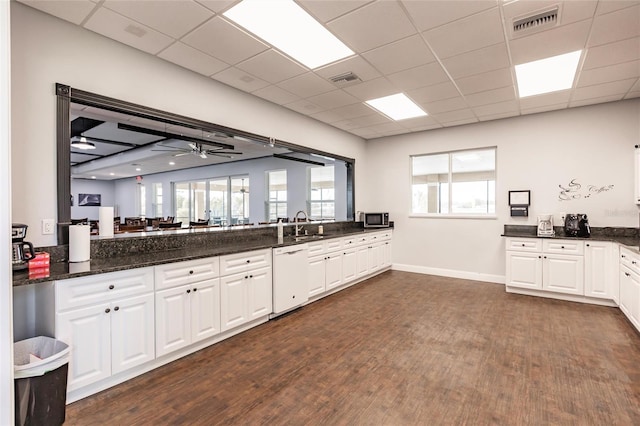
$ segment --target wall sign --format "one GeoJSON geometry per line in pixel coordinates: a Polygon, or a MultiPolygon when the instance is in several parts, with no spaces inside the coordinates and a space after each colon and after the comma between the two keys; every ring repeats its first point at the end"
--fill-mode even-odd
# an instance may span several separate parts
{"type": "Polygon", "coordinates": [[[588,185],[584,186],[577,181],[577,179],[572,179],[566,186],[558,185],[560,189],[558,197],[558,201],[568,201],[580,199],[588,199],[593,196],[612,190],[615,186],[613,184],[601,186],[595,185],[588,185]]]}

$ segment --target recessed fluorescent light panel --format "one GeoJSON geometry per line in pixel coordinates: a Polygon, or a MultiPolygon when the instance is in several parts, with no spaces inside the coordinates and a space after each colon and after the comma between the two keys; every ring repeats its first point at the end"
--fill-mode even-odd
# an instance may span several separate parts
{"type": "Polygon", "coordinates": [[[396,121],[428,115],[421,108],[402,93],[392,95],[367,101],[366,102],[367,104],[396,121]]]}
{"type": "Polygon", "coordinates": [[[582,50],[572,52],[522,64],[515,66],[519,95],[521,98],[529,96],[570,89],[572,87],[582,50]]]}
{"type": "Polygon", "coordinates": [[[245,0],[223,13],[223,15],[311,69],[351,56],[355,53],[345,45],[292,0],[245,0]]]}

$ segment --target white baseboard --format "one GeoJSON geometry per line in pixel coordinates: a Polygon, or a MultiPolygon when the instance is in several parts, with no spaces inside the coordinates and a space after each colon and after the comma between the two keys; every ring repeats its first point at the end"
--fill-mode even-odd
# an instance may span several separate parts
{"type": "Polygon", "coordinates": [[[421,266],[394,263],[392,266],[392,270],[440,276],[478,281],[488,282],[500,284],[505,284],[505,275],[496,275],[465,271],[454,270],[421,266]]]}
{"type": "Polygon", "coordinates": [[[610,307],[619,307],[613,300],[605,299],[601,299],[578,295],[574,295],[557,293],[541,290],[535,290],[506,286],[506,292],[523,295],[547,298],[575,302],[591,304],[610,307]]]}

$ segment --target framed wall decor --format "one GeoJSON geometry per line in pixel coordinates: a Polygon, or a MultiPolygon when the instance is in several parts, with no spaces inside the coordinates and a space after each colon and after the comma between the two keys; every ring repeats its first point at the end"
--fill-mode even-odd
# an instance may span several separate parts
{"type": "Polygon", "coordinates": [[[528,208],[530,204],[530,190],[516,190],[514,191],[509,191],[509,203],[511,214],[511,216],[515,216],[528,217],[528,208]]]}

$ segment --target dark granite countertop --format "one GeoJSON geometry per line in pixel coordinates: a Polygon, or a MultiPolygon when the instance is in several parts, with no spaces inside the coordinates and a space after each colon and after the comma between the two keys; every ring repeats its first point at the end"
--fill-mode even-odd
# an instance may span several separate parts
{"type": "Polygon", "coordinates": [[[571,239],[589,241],[606,241],[618,243],[635,252],[640,253],[638,248],[640,241],[637,228],[617,228],[613,227],[607,228],[592,228],[592,232],[590,237],[574,237],[565,235],[562,227],[555,227],[556,235],[547,237],[537,237],[537,226],[504,225],[504,233],[500,235],[504,237],[527,238],[558,239],[571,239]]]}
{"type": "Polygon", "coordinates": [[[212,244],[202,243],[174,249],[131,253],[116,256],[96,258],[86,262],[77,263],[61,262],[51,262],[49,276],[40,278],[30,278],[27,270],[13,272],[13,287],[18,286],[104,273],[165,264],[170,263],[210,257],[263,249],[268,249],[312,242],[317,241],[379,231],[384,231],[384,229],[364,229],[360,228],[332,231],[321,236],[317,235],[306,236],[297,239],[293,236],[284,236],[284,244],[278,244],[277,236],[263,235],[252,238],[236,238],[232,243],[212,244]]]}

